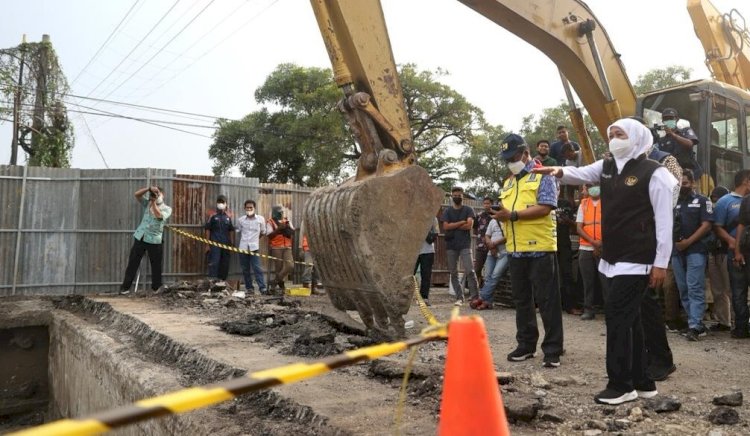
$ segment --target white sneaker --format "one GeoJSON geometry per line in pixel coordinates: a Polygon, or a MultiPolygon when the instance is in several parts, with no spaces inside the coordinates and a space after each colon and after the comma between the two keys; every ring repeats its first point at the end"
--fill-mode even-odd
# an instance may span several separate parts
{"type": "Polygon", "coordinates": [[[657,390],[647,391],[636,390],[638,397],[641,398],[647,399],[652,398],[659,394],[657,390]]]}
{"type": "Polygon", "coordinates": [[[464,301],[459,299],[460,300],[456,300],[456,303],[455,301],[454,306],[462,306],[464,303],[464,301]]]}
{"type": "Polygon", "coordinates": [[[240,298],[244,298],[246,297],[246,293],[243,291],[235,291],[232,293],[232,297],[240,298]]]}

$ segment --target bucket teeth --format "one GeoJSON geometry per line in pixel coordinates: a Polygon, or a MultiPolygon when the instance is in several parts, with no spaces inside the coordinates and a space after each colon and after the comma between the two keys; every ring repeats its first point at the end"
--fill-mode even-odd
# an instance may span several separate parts
{"type": "Polygon", "coordinates": [[[386,175],[358,181],[351,180],[337,187],[317,189],[308,199],[304,215],[310,248],[325,288],[334,306],[341,310],[356,310],[372,336],[385,339],[404,337],[403,315],[408,312],[413,292],[413,269],[421,246],[439,206],[443,194],[432,182],[425,170],[416,165],[386,175]]]}

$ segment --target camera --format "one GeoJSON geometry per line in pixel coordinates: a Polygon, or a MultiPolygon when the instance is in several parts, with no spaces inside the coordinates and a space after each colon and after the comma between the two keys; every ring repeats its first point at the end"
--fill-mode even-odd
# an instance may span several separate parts
{"type": "Polygon", "coordinates": [[[158,198],[158,193],[152,189],[149,189],[150,197],[151,199],[155,199],[158,198]]]}
{"type": "Polygon", "coordinates": [[[491,210],[496,211],[496,212],[501,210],[501,206],[499,205],[492,205],[491,208],[491,210]]]}

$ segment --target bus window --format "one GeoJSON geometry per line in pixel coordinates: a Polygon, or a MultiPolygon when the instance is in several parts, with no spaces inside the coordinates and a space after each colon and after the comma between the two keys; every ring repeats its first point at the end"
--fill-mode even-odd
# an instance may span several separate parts
{"type": "Polygon", "coordinates": [[[715,173],[716,175],[715,186],[722,186],[730,188],[734,186],[734,174],[742,168],[742,163],[735,159],[729,159],[734,156],[721,156],[717,155],[714,160],[715,164],[715,173]]]}
{"type": "Polygon", "coordinates": [[[739,104],[720,95],[715,95],[713,101],[711,119],[711,145],[737,152],[740,152],[739,142],[739,104]]]}

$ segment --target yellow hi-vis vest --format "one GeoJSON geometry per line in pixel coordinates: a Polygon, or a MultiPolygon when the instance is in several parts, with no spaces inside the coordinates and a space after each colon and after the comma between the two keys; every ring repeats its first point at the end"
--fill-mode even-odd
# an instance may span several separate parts
{"type": "MultiPolygon", "coordinates": [[[[531,220],[521,219],[514,222],[510,221],[506,222],[506,248],[508,252],[557,252],[556,215],[553,211],[545,216],[531,220]]],[[[503,207],[511,211],[519,211],[537,204],[537,194],[542,178],[542,174],[529,173],[517,180],[515,176],[510,177],[505,183],[501,192],[500,197],[503,207]]]]}

